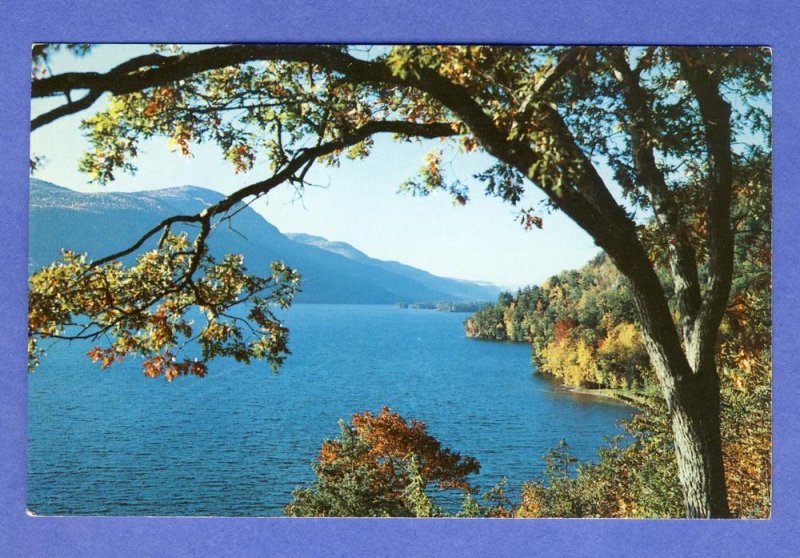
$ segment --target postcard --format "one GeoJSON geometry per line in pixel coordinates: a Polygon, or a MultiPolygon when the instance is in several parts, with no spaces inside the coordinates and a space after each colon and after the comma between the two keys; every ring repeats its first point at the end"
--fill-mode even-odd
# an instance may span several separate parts
{"type": "Polygon", "coordinates": [[[89,2],[4,6],[1,145],[7,172],[2,196],[3,292],[8,301],[0,335],[7,371],[0,394],[2,470],[0,548],[10,556],[682,556],[791,556],[797,516],[796,339],[796,159],[797,8],[791,3],[562,2],[290,3],[292,4],[89,2]]]}
{"type": "Polygon", "coordinates": [[[772,156],[771,49],[763,47],[459,45],[183,44],[38,43],[32,49],[28,312],[28,510],[32,515],[274,517],[574,518],[769,518],[771,511],[772,156]]]}

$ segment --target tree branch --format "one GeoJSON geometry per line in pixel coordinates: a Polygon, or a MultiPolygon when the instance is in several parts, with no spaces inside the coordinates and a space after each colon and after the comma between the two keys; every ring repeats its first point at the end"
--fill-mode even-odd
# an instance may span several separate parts
{"type": "Polygon", "coordinates": [[[731,212],[733,169],[731,142],[731,107],[720,94],[717,75],[696,56],[691,56],[685,49],[676,49],[678,59],[689,86],[697,100],[704,125],[708,152],[709,175],[706,184],[708,244],[709,248],[708,276],[705,295],[695,326],[688,353],[694,368],[700,367],[701,359],[713,358],[719,327],[724,315],[732,283],[734,260],[734,239],[731,221],[731,212]]]}
{"type": "Polygon", "coordinates": [[[79,101],[71,102],[69,96],[67,103],[40,115],[31,120],[31,131],[54,121],[64,116],[76,113],[90,107],[102,94],[102,92],[91,90],[83,97],[79,101]]]}
{"type": "MultiPolygon", "coordinates": [[[[278,60],[313,63],[342,74],[348,81],[356,84],[393,85],[415,89],[426,94],[457,116],[469,129],[488,153],[516,168],[526,176],[531,177],[531,170],[542,159],[527,141],[509,138],[508,132],[498,126],[464,86],[454,83],[429,67],[418,67],[401,77],[381,62],[360,60],[336,48],[311,45],[234,45],[169,57],[161,56],[147,57],[121,65],[104,74],[67,74],[35,81],[32,88],[33,97],[42,97],[74,89],[85,89],[122,94],[172,82],[203,71],[256,60],[278,60]]],[[[631,279],[640,308],[653,322],[646,327],[671,353],[682,354],[663,291],[655,273],[636,235],[635,225],[615,200],[590,161],[580,148],[558,112],[550,106],[537,107],[543,126],[557,142],[562,168],[551,164],[547,171],[558,172],[573,167],[577,169],[569,184],[561,189],[537,183],[553,202],[585,230],[609,253],[623,273],[631,279]]],[[[293,176],[305,162],[347,146],[341,140],[301,152],[271,179],[244,188],[218,204],[217,212],[223,212],[245,197],[262,193],[293,176]]],[[[454,135],[452,130],[434,131],[424,124],[393,122],[367,124],[352,138],[354,144],[372,134],[383,131],[426,137],[454,135]]],[[[552,84],[569,69],[573,61],[568,57],[544,82],[552,84]]]]}
{"type": "Polygon", "coordinates": [[[656,220],[668,233],[667,247],[681,318],[684,339],[687,343],[700,307],[701,297],[696,258],[678,207],[670,193],[664,174],[657,166],[652,141],[654,133],[652,111],[645,92],[639,81],[639,74],[630,67],[623,50],[617,48],[605,49],[605,56],[613,68],[615,77],[620,84],[627,111],[627,127],[631,138],[633,162],[637,180],[650,199],[656,220]]]}
{"type": "MultiPolygon", "coordinates": [[[[452,136],[457,134],[453,125],[445,122],[426,124],[392,120],[368,122],[348,135],[326,143],[318,144],[314,147],[302,150],[279,171],[269,178],[242,188],[216,203],[193,215],[177,215],[165,219],[144,233],[135,243],[124,249],[93,262],[90,269],[131,254],[140,248],[146,241],[162,231],[163,233],[176,223],[200,223],[202,229],[196,238],[195,251],[203,247],[196,244],[200,239],[203,245],[210,231],[210,224],[213,217],[224,214],[248,197],[262,195],[295,176],[297,172],[318,158],[354,145],[373,135],[380,133],[390,133],[408,136],[431,138],[452,136]]],[[[199,262],[193,262],[195,271],[199,262]]]]}
{"type": "MultiPolygon", "coordinates": [[[[173,224],[181,222],[187,223],[190,222],[198,222],[202,219],[199,214],[195,215],[176,215],[165,219],[142,235],[135,243],[124,249],[95,261],[90,265],[90,269],[98,267],[102,265],[129,255],[139,249],[147,240],[155,235],[160,231],[166,232],[173,224]]],[[[163,243],[160,239],[159,244],[163,243]]]]}
{"type": "Polygon", "coordinates": [[[536,84],[531,95],[542,95],[552,89],[559,80],[575,67],[579,59],[579,55],[585,51],[587,47],[570,47],[562,56],[542,77],[536,84]]]}

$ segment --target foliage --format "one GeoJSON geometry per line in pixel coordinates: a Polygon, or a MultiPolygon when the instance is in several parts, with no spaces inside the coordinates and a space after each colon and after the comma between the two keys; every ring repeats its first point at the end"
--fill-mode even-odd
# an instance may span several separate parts
{"type": "MultiPolygon", "coordinates": [[[[83,126],[92,148],[80,165],[96,183],[109,182],[118,170],[133,172],[141,141],[158,136],[168,137],[173,147],[188,156],[199,142],[215,142],[237,173],[265,161],[274,176],[239,190],[213,210],[223,216],[237,203],[287,182],[302,190],[309,167],[316,161],[334,166],[344,158],[368,157],[376,133],[392,133],[399,139],[442,138],[444,145],[429,154],[418,174],[405,184],[413,194],[448,191],[458,204],[468,201],[467,187],[448,176],[442,164],[444,149],[485,152],[495,159],[475,177],[491,194],[520,207],[520,220],[527,228],[543,226],[525,191],[534,184],[544,196],[546,206],[560,208],[592,237],[626,279],[630,295],[592,301],[591,297],[616,290],[579,274],[559,276],[527,297],[532,305],[514,303],[488,310],[472,330],[492,339],[530,339],[537,364],[575,384],[638,386],[651,380],[638,358],[642,353],[631,330],[632,306],[671,415],[690,418],[673,421],[676,443],[693,446],[682,452],[682,472],[694,471],[701,477],[696,483],[682,476],[687,515],[708,517],[728,515],[718,438],[720,418],[716,358],[745,384],[747,378],[730,370],[731,360],[752,368],[759,350],[724,343],[741,336],[747,304],[767,308],[763,296],[747,294],[753,283],[733,281],[734,256],[742,258],[747,246],[734,247],[733,238],[748,221],[762,228],[765,221],[748,219],[748,210],[764,209],[764,176],[769,167],[771,78],[769,49],[725,47],[549,47],[434,45],[396,46],[364,51],[350,46],[290,45],[230,45],[164,55],[165,49],[125,62],[108,71],[34,77],[31,90],[35,99],[65,94],[67,101],[32,119],[32,130],[88,107],[109,92],[108,107],[84,120],[83,126]],[[626,201],[622,206],[597,168],[598,161],[608,165],[626,201]],[[732,320],[728,303],[733,289],[740,316],[732,320]],[[754,187],[752,205],[743,200],[754,187]],[[611,364],[633,358],[622,367],[611,364]]],[[[34,62],[46,60],[47,45],[37,51],[34,62]]],[[[757,345],[762,337],[754,328],[745,327],[757,345]]]]}
{"type": "Polygon", "coordinates": [[[500,481],[487,492],[477,499],[471,493],[467,493],[464,498],[461,509],[456,515],[456,517],[469,518],[508,518],[513,517],[514,508],[514,504],[507,494],[507,488],[508,482],[505,476],[500,481]]]}
{"type": "Polygon", "coordinates": [[[29,367],[34,367],[43,351],[39,344],[46,339],[85,339],[105,342],[86,353],[104,369],[130,355],[144,357],[143,370],[148,377],[164,376],[169,381],[180,375],[205,376],[207,361],[220,357],[230,357],[247,364],[253,359],[264,359],[275,369],[287,353],[287,329],[271,311],[272,304],[285,309],[291,302],[300,276],[280,263],[273,263],[271,276],[259,277],[248,274],[241,255],[227,255],[219,262],[204,252],[194,252],[183,235],[166,235],[160,249],[142,253],[129,268],[116,260],[98,265],[87,262],[85,255],[64,252],[61,260],[36,272],[29,278],[28,345],[29,367]],[[199,345],[200,354],[181,357],[184,345],[191,344],[187,351],[199,345]],[[199,326],[190,312],[195,306],[201,310],[204,323],[199,326]],[[237,306],[247,304],[245,316],[232,313],[237,306]]]}
{"type": "MultiPolygon", "coordinates": [[[[483,308],[465,321],[465,333],[471,337],[529,342],[532,346],[532,361],[539,371],[549,373],[570,386],[644,389],[658,385],[637,325],[637,318],[628,280],[620,274],[607,255],[601,254],[579,270],[569,270],[552,277],[539,286],[524,287],[515,294],[503,293],[495,305],[483,308]]],[[[730,300],[720,329],[720,338],[716,348],[721,372],[743,387],[749,377],[769,369],[769,363],[763,361],[763,355],[768,355],[771,341],[771,173],[769,156],[764,152],[753,155],[748,166],[742,167],[735,188],[736,194],[734,206],[735,260],[730,300]]],[[[650,248],[653,259],[662,266],[668,267],[663,252],[654,244],[650,248]]],[[[671,296],[670,302],[673,312],[677,313],[677,302],[663,271],[664,288],[671,296]]],[[[701,229],[705,223],[697,215],[691,222],[693,228],[701,229]]],[[[652,223],[644,227],[649,239],[657,226],[652,223]]]]}
{"type": "Polygon", "coordinates": [[[595,463],[589,462],[577,465],[575,475],[567,474],[577,461],[563,441],[544,458],[547,463],[545,480],[528,482],[523,485],[520,504],[515,510],[515,517],[677,517],[682,515],[681,496],[673,450],[668,441],[670,436],[666,421],[652,424],[652,417],[660,418],[663,413],[646,413],[635,416],[626,428],[633,439],[624,444],[622,435],[610,438],[605,447],[598,450],[599,460],[595,463]]]}
{"type": "MultiPolygon", "coordinates": [[[[671,431],[661,400],[653,399],[628,421],[622,424],[625,434],[607,438],[595,461],[579,462],[564,439],[542,456],[545,478],[524,482],[519,495],[508,495],[506,478],[479,497],[463,478],[478,467],[453,467],[458,460],[446,459],[441,469],[449,470],[445,486],[458,485],[465,493],[460,510],[454,514],[437,505],[431,494],[431,485],[436,479],[422,465],[422,446],[439,447],[434,439],[416,434],[410,437],[420,442],[409,442],[409,433],[422,423],[408,422],[384,408],[377,417],[367,413],[354,415],[351,426],[340,420],[341,436],[324,443],[314,467],[317,478],[311,486],[296,490],[285,513],[297,516],[385,516],[491,518],[542,518],[557,517],[580,518],[657,518],[682,517],[683,509],[671,431]]],[[[746,392],[727,381],[723,387],[726,476],[733,517],[769,518],[771,474],[770,468],[769,375],[759,374],[760,385],[751,385],[746,392]]]]}
{"type": "MultiPolygon", "coordinates": [[[[522,487],[521,500],[512,513],[517,517],[598,517],[643,518],[682,517],[683,511],[671,430],[663,409],[664,403],[654,399],[623,426],[628,436],[613,436],[598,452],[598,461],[579,464],[573,475],[570,468],[576,461],[563,441],[543,458],[547,464],[545,480],[526,482],[522,487]]],[[[726,481],[733,517],[768,518],[771,510],[771,447],[769,374],[758,375],[759,385],[751,385],[744,391],[727,382],[722,388],[723,408],[722,424],[726,470],[726,481]]]]}
{"type": "Polygon", "coordinates": [[[286,515],[299,516],[404,516],[429,517],[443,513],[428,494],[429,490],[456,489],[466,491],[472,490],[466,477],[479,471],[479,463],[472,457],[464,457],[442,446],[440,442],[428,433],[425,423],[415,420],[407,420],[383,406],[378,416],[368,412],[353,415],[350,425],[340,421],[340,437],[323,443],[314,466],[316,479],[310,486],[294,490],[292,501],[285,508],[286,515]]]}
{"type": "MultiPolygon", "coordinates": [[[[717,350],[721,381],[723,454],[731,513],[735,517],[769,517],[771,506],[771,249],[770,170],[768,156],[755,157],[735,186],[738,193],[734,207],[736,247],[732,294],[720,332],[717,350]]],[[[566,384],[623,388],[630,385],[628,378],[640,378],[646,386],[656,385],[641,340],[632,320],[628,290],[612,288],[614,281],[604,283],[601,278],[619,279],[605,256],[600,256],[577,272],[564,272],[537,287],[528,287],[513,295],[502,295],[495,306],[478,312],[464,323],[468,334],[488,338],[503,336],[532,343],[537,369],[558,375],[566,384]],[[600,371],[613,371],[616,377],[600,371]]],[[[574,476],[551,474],[547,482],[535,481],[524,484],[521,503],[514,512],[519,517],[678,517],[682,514],[672,435],[662,401],[650,397],[637,416],[624,427],[634,441],[622,446],[619,439],[612,439],[600,452],[598,462],[581,464],[574,476]]]]}
{"type": "Polygon", "coordinates": [[[532,359],[538,370],[554,375],[568,385],[585,387],[640,388],[655,381],[649,366],[649,358],[635,324],[634,306],[626,282],[606,256],[601,255],[578,271],[570,270],[548,279],[543,285],[523,288],[513,296],[507,293],[500,296],[495,306],[482,309],[465,322],[466,334],[473,337],[531,342],[532,346],[532,359]]]}
{"type": "Polygon", "coordinates": [[[746,384],[735,374],[728,374],[724,380],[722,418],[723,452],[726,468],[726,476],[730,505],[735,516],[744,517],[769,518],[771,511],[772,481],[772,424],[770,354],[768,350],[759,353],[753,368],[749,372],[746,384]]]}

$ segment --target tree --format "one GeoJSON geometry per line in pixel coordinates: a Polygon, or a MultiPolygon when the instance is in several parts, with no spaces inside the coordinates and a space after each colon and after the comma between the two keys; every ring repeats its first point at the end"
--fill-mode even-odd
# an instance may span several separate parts
{"type": "Polygon", "coordinates": [[[464,457],[441,446],[440,442],[428,433],[425,423],[415,420],[408,421],[384,406],[378,415],[367,412],[353,415],[350,425],[340,421],[341,437],[323,443],[314,466],[316,480],[308,487],[295,490],[292,501],[286,507],[287,516],[396,516],[429,517],[437,514],[437,509],[425,491],[431,484],[440,489],[457,489],[469,492],[471,488],[466,477],[479,471],[479,463],[473,457],[464,457]]]}
{"type": "MultiPolygon", "coordinates": [[[[477,177],[489,193],[517,206],[531,184],[546,194],[548,206],[562,210],[594,239],[629,281],[647,351],[661,387],[674,434],[678,469],[688,517],[724,517],[729,514],[720,441],[719,379],[715,357],[717,337],[731,289],[734,247],[731,218],[732,190],[749,175],[741,171],[769,151],[770,52],[765,49],[746,48],[413,46],[360,51],[354,47],[309,45],[231,45],[186,52],[160,47],[157,52],[126,61],[105,73],[85,72],[42,76],[38,68],[49,52],[46,45],[34,51],[33,98],[66,95],[66,102],[32,119],[32,130],[91,106],[103,95],[110,94],[108,107],[83,121],[83,126],[94,147],[81,166],[97,182],[112,180],[116,170],[132,171],[139,141],[157,135],[167,135],[178,149],[189,154],[192,142],[215,141],[236,170],[249,169],[264,152],[274,173],[270,179],[245,187],[199,215],[178,216],[151,229],[137,245],[183,221],[204,224],[194,246],[201,251],[210,220],[227,218],[238,204],[288,182],[302,189],[308,169],[316,161],[334,165],[343,157],[368,157],[375,134],[390,133],[399,138],[446,138],[465,152],[482,150],[496,161],[477,177]],[[628,204],[620,205],[598,167],[602,163],[612,170],[628,204]],[[663,256],[669,264],[671,284],[664,287],[653,262],[663,256]],[[635,219],[636,210],[654,218],[655,227],[644,227],[635,219]],[[678,299],[677,320],[668,305],[667,287],[678,299]]],[[[438,188],[450,192],[458,204],[468,201],[466,185],[448,179],[441,165],[441,151],[433,151],[418,176],[403,187],[422,196],[438,188]]],[[[519,221],[528,228],[543,224],[535,208],[522,208],[519,221]]],[[[189,289],[191,281],[172,281],[168,289],[189,289]]],[[[31,328],[32,338],[48,333],[31,328]]]]}

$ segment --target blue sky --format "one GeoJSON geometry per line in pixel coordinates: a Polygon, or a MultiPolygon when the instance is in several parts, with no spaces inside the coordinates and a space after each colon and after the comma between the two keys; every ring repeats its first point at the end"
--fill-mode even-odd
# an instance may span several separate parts
{"type": "MultiPolygon", "coordinates": [[[[471,201],[463,207],[453,205],[449,196],[440,192],[424,199],[396,193],[399,185],[422,165],[425,154],[440,145],[438,141],[398,144],[380,137],[370,158],[360,161],[344,161],[340,168],[315,167],[307,178],[320,186],[307,188],[301,198],[289,185],[282,186],[252,206],[283,232],[303,232],[349,243],[373,257],[400,261],[442,276],[491,282],[510,289],[538,282],[562,270],[581,266],[599,251],[589,236],[561,213],[546,214],[543,230],[526,231],[514,220],[516,209],[500,200],[483,196],[483,187],[471,176],[489,166],[490,158],[484,155],[453,155],[445,170],[471,187],[471,201]]],[[[77,170],[78,160],[88,145],[79,129],[80,120],[101,106],[100,102],[91,110],[59,120],[31,134],[31,153],[45,157],[45,165],[35,176],[78,191],[135,191],[192,184],[228,193],[268,176],[264,164],[247,173],[235,174],[215,145],[194,146],[192,159],[170,151],[165,139],[156,139],[143,143],[136,163],[139,169],[135,176],[119,173],[115,181],[105,186],[88,184],[88,178],[77,170]]],[[[81,60],[68,55],[56,55],[51,62],[52,72],[89,70],[102,71],[143,51],[143,46],[106,45],[81,60]]],[[[531,187],[521,206],[536,205],[541,196],[531,187]]],[[[33,103],[34,114],[53,102],[48,100],[33,103]]]]}

